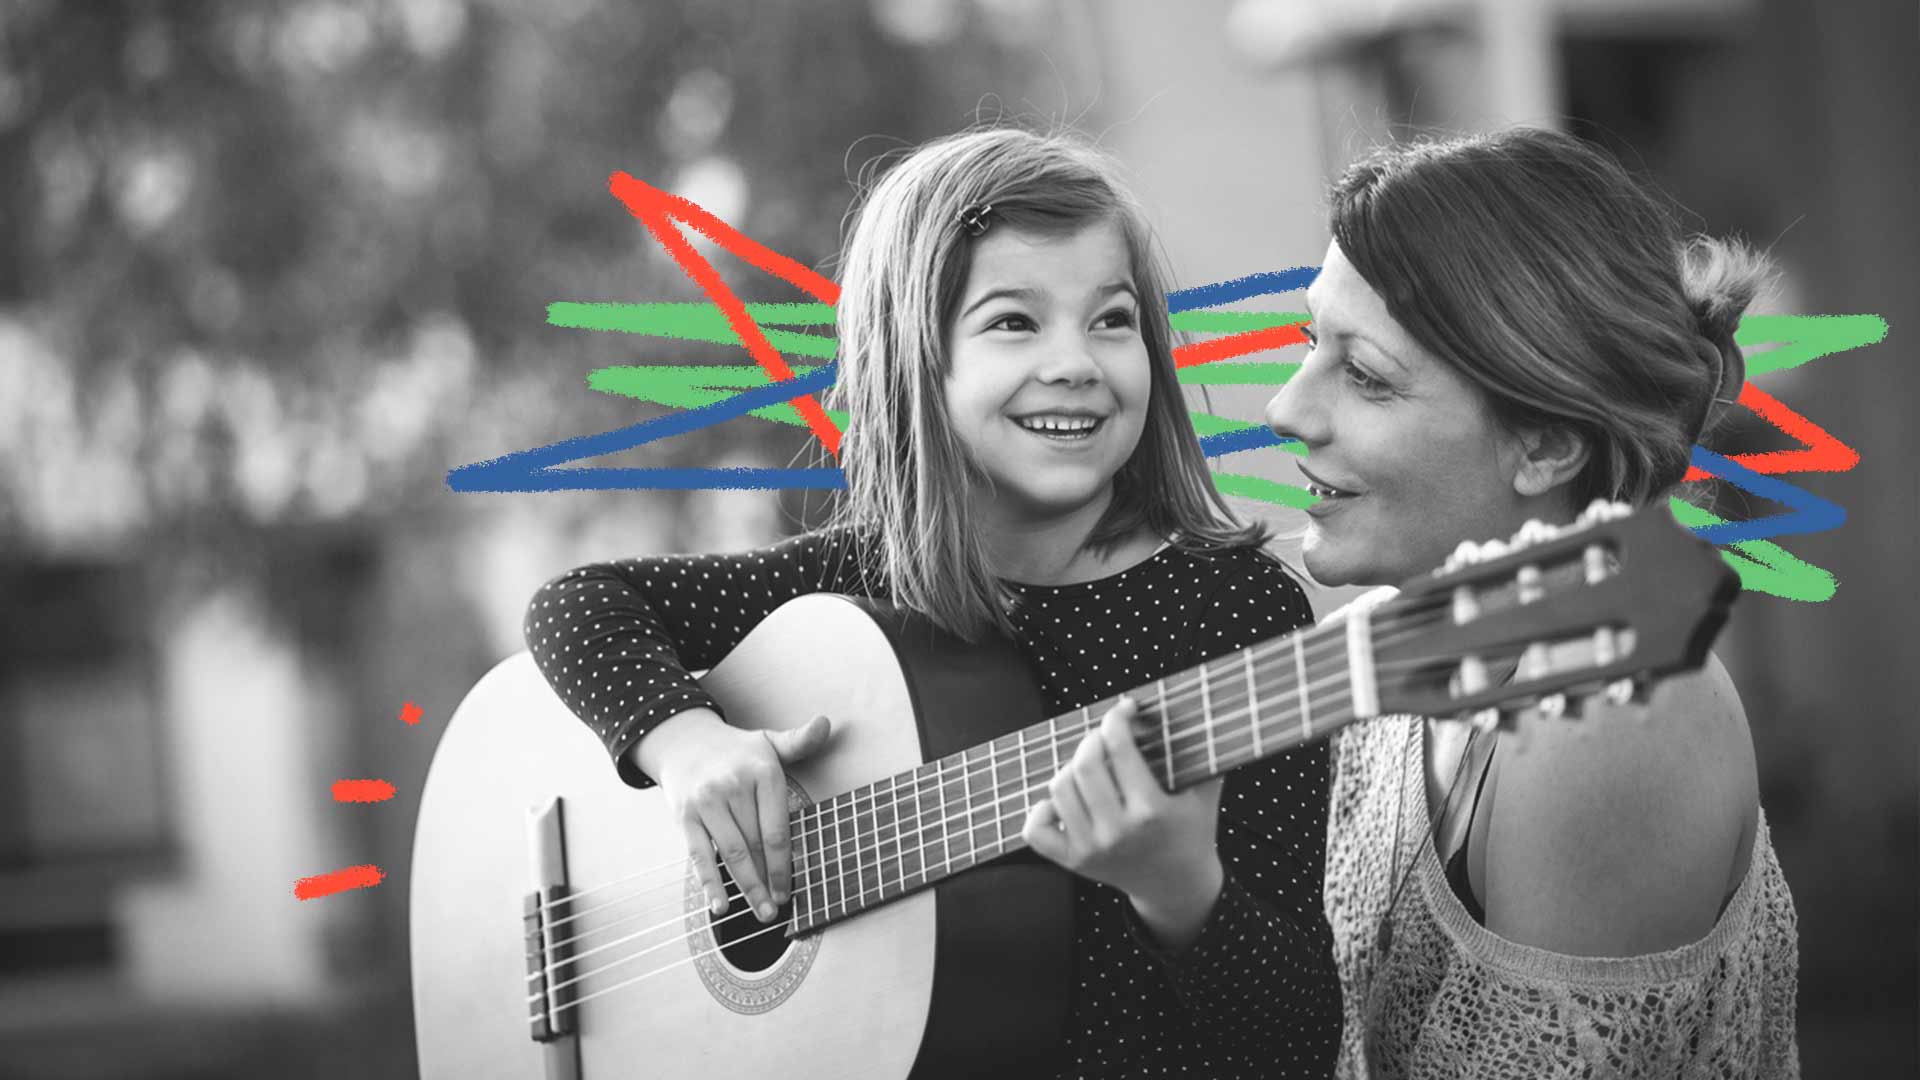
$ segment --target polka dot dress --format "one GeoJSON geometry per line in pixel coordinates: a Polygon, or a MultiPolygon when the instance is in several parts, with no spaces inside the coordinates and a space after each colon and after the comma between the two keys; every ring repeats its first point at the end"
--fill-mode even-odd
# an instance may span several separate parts
{"type": "MultiPolygon", "coordinates": [[[[1081,878],[1076,892],[1076,969],[1063,1075],[1095,1077],[1280,1077],[1329,1075],[1338,1045],[1341,1004],[1321,902],[1328,768],[1324,743],[1283,753],[1229,774],[1222,801],[1218,845],[1226,875],[1224,891],[1195,943],[1176,955],[1160,950],[1119,890],[1081,878]]],[[[741,554],[651,557],[584,566],[550,581],[530,603],[524,629],[534,660],[566,704],[601,737],[631,783],[652,783],[623,761],[626,750],[656,724],[690,707],[720,708],[686,672],[717,664],[765,615],[795,596],[823,591],[887,598],[866,571],[868,547],[830,530],[741,554]]],[[[1279,564],[1253,548],[1201,555],[1169,547],[1124,571],[1100,580],[1063,586],[1014,585],[1017,641],[1038,676],[1043,697],[1057,715],[1312,622],[1304,593],[1279,564]]]]}

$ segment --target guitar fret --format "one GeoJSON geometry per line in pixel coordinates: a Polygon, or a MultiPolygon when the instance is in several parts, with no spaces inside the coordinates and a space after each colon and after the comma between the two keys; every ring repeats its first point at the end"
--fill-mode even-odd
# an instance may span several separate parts
{"type": "Polygon", "coordinates": [[[1208,766],[1208,776],[1217,775],[1219,771],[1218,767],[1215,740],[1215,720],[1210,697],[1210,681],[1206,665],[1202,664],[1198,669],[1198,674],[1201,692],[1203,724],[1208,766]]]}
{"type": "Polygon", "coordinates": [[[1311,740],[1313,733],[1313,726],[1311,706],[1309,698],[1303,642],[1304,634],[1297,633],[1292,637],[1296,672],[1296,691],[1300,707],[1304,737],[1311,740]]]}
{"type": "Polygon", "coordinates": [[[1160,729],[1167,786],[1171,791],[1175,783],[1174,763],[1171,742],[1171,717],[1168,713],[1165,680],[1161,678],[1156,680],[1159,701],[1160,729]]]}
{"type": "Polygon", "coordinates": [[[911,787],[913,802],[913,844],[909,847],[903,843],[902,854],[902,887],[909,890],[927,884],[927,863],[926,852],[929,842],[926,831],[928,825],[921,797],[922,769],[916,769],[912,774],[911,787]]]}
{"type": "Polygon", "coordinates": [[[824,913],[831,919],[834,907],[840,907],[844,912],[844,895],[842,846],[839,821],[839,807],[844,795],[830,801],[822,807],[829,820],[822,822],[823,846],[829,826],[832,833],[832,857],[823,857],[822,874],[823,879],[824,913]]]}
{"type": "Polygon", "coordinates": [[[946,792],[945,766],[937,762],[935,766],[935,785],[940,801],[940,815],[938,821],[941,838],[944,873],[951,874],[953,866],[952,838],[949,829],[949,813],[946,792]]]}
{"type": "MultiPolygon", "coordinates": [[[[886,802],[876,808],[876,825],[883,835],[875,842],[883,846],[889,833],[895,848],[892,860],[895,877],[895,889],[892,894],[897,896],[903,890],[901,877],[902,859],[897,798],[897,777],[888,777],[889,790],[886,802]],[[886,813],[885,821],[881,820],[881,809],[886,813]]],[[[887,863],[883,847],[879,870],[878,893],[881,900],[890,897],[885,874],[887,863]]]]}
{"type": "Polygon", "coordinates": [[[1246,678],[1246,690],[1252,735],[1252,749],[1253,759],[1257,760],[1263,756],[1262,745],[1262,726],[1259,710],[1258,693],[1251,649],[1243,649],[1241,653],[1243,658],[1246,678]]]}

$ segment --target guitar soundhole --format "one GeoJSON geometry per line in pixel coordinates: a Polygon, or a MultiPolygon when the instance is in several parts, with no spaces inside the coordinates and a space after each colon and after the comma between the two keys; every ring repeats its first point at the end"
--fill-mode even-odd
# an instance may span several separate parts
{"type": "MultiPolygon", "coordinates": [[[[737,895],[723,917],[713,920],[712,931],[726,961],[741,972],[756,973],[772,968],[788,951],[790,941],[784,929],[791,914],[791,904],[782,908],[773,923],[762,923],[752,912],[744,897],[737,895]]],[[[732,896],[740,891],[722,863],[719,870],[727,893],[732,896]]]]}

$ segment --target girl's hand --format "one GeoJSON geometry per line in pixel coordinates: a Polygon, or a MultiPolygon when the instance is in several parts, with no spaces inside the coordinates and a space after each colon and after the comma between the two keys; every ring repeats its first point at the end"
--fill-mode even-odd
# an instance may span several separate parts
{"type": "Polygon", "coordinates": [[[1048,796],[1033,807],[1023,829],[1023,838],[1034,851],[1069,870],[1126,892],[1142,921],[1167,948],[1183,948],[1196,938],[1222,888],[1223,872],[1215,846],[1221,779],[1211,781],[1170,796],[1153,776],[1131,732],[1138,705],[1124,697],[1085,740],[1050,785],[1048,796]]]}
{"type": "Polygon", "coordinates": [[[695,873],[708,895],[711,914],[724,915],[730,901],[717,870],[716,850],[759,920],[770,923],[790,896],[791,838],[785,765],[810,756],[828,740],[829,720],[818,715],[797,729],[754,731],[731,727],[711,710],[697,709],[674,715],[646,735],[633,751],[637,765],[658,781],[684,831],[695,873]]]}

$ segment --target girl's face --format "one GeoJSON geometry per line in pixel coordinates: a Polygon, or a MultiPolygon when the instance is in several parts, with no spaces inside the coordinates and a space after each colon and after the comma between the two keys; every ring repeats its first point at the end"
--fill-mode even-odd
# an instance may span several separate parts
{"type": "Polygon", "coordinates": [[[1110,497],[1112,478],[1134,451],[1142,433],[1150,394],[1150,358],[1139,328],[1139,308],[1127,245],[1119,224],[1106,220],[1070,233],[1050,236],[1019,231],[996,223],[974,245],[970,268],[947,340],[947,410],[953,428],[992,483],[994,517],[1006,524],[1043,524],[1083,511],[1099,515],[1110,497]]]}
{"type": "Polygon", "coordinates": [[[1313,348],[1299,371],[1270,402],[1265,417],[1275,433],[1300,439],[1309,453],[1299,469],[1320,501],[1311,508],[1302,552],[1307,571],[1323,585],[1394,584],[1439,566],[1462,540],[1506,539],[1529,517],[1542,514],[1538,498],[1516,488],[1529,449],[1495,422],[1483,392],[1422,347],[1390,316],[1383,300],[1352,266],[1336,243],[1329,247],[1321,271],[1307,293],[1313,348]]]}

